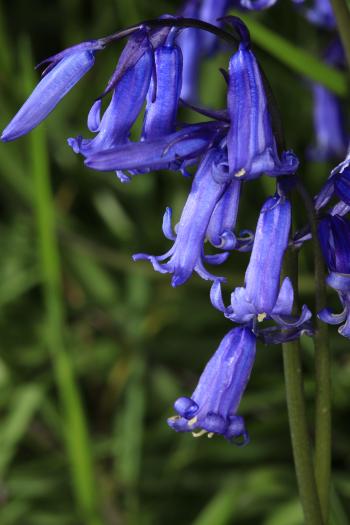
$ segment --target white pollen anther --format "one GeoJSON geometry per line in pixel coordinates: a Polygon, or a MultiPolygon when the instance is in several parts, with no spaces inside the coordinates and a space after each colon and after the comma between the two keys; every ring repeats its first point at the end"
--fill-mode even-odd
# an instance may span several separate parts
{"type": "Polygon", "coordinates": [[[235,173],[235,177],[239,178],[244,176],[246,174],[246,170],[243,168],[242,168],[237,172],[235,173]]]}
{"type": "Polygon", "coordinates": [[[200,437],[206,434],[207,432],[208,431],[203,429],[198,432],[197,433],[193,432],[192,433],[193,437],[200,437]]]}
{"type": "Polygon", "coordinates": [[[267,314],[265,313],[260,313],[260,315],[259,313],[257,317],[258,321],[259,322],[265,321],[264,320],[267,316],[267,314]]]}
{"type": "Polygon", "coordinates": [[[197,422],[198,418],[196,416],[194,417],[188,421],[188,425],[191,426],[195,425],[197,422]]]}
{"type": "Polygon", "coordinates": [[[209,432],[207,436],[210,440],[214,435],[214,434],[215,433],[211,432],[210,433],[209,432]]]}

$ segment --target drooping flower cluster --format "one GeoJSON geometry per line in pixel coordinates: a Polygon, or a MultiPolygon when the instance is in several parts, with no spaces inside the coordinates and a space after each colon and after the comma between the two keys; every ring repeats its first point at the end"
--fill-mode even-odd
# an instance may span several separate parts
{"type": "MultiPolygon", "coordinates": [[[[303,333],[312,334],[309,309],[304,305],[299,316],[293,310],[294,293],[291,280],[287,275],[281,283],[283,258],[290,243],[291,203],[288,197],[288,188],[292,187],[299,161],[293,152],[284,148],[275,118],[268,83],[251,47],[249,31],[240,19],[231,16],[224,21],[233,26],[233,34],[225,33],[234,44],[238,34],[238,48],[230,59],[227,73],[227,108],[221,111],[192,107],[208,117],[207,121],[189,125],[179,120],[181,97],[193,98],[190,61],[213,49],[216,44],[212,34],[192,28],[189,21],[168,16],[130,29],[126,33],[128,40],[114,71],[102,95],[93,104],[87,118],[87,126],[92,136],[68,138],[68,143],[74,152],[81,155],[89,168],[102,171],[114,171],[121,182],[127,183],[135,176],[157,170],[173,170],[188,175],[188,168],[195,169],[190,192],[177,225],[173,226],[171,208],[166,208],[163,220],[163,233],[173,244],[164,255],[135,254],[133,260],[148,260],[156,271],[171,274],[171,284],[175,287],[184,284],[194,272],[202,278],[213,282],[210,295],[212,305],[230,321],[238,325],[230,330],[207,365],[192,396],[179,398],[174,405],[177,415],[167,421],[175,431],[198,431],[193,435],[220,434],[243,445],[249,440],[244,421],[237,412],[253,366],[258,338],[267,344],[296,339],[303,333]],[[255,232],[245,230],[237,233],[236,226],[242,186],[262,176],[276,177],[276,193],[263,203],[255,232]],[[221,266],[235,250],[251,253],[243,286],[233,289],[229,306],[225,306],[221,289],[224,277],[208,270],[208,265],[221,266]],[[129,140],[132,127],[141,114],[143,121],[142,132],[136,141],[129,140]],[[205,253],[208,242],[217,253],[205,253]],[[103,110],[104,96],[111,99],[103,110]]],[[[45,61],[48,65],[40,82],[28,99],[2,133],[2,140],[6,142],[22,136],[39,124],[93,65],[96,53],[121,36],[117,34],[99,40],[86,42],[70,48],[45,61]]],[[[338,319],[341,324],[348,316],[348,294],[343,273],[350,274],[350,267],[337,231],[344,231],[345,238],[350,240],[349,229],[340,208],[350,205],[348,161],[334,172],[316,200],[316,208],[324,207],[335,192],[342,201],[320,226],[322,245],[330,271],[329,283],[338,291],[345,310],[338,319]]],[[[228,2],[188,2],[183,14],[212,22],[226,11],[228,2]]],[[[273,1],[240,1],[245,9],[269,7],[273,1]]],[[[334,322],[329,311],[318,314],[328,322],[334,322]]]]}

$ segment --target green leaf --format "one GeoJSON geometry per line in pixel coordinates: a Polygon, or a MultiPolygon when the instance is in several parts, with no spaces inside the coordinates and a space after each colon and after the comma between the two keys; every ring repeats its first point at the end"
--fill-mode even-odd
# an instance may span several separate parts
{"type": "Polygon", "coordinates": [[[35,413],[41,404],[43,393],[40,387],[34,384],[29,384],[17,390],[16,395],[11,404],[7,418],[2,422],[2,426],[0,432],[0,476],[3,476],[16,451],[17,445],[24,436],[35,413]]]}

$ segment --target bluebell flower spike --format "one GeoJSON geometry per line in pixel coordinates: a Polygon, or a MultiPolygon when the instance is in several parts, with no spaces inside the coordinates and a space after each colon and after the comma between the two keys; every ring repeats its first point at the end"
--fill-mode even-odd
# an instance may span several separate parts
{"type": "Polygon", "coordinates": [[[199,380],[197,387],[190,398],[182,397],[175,402],[174,407],[178,415],[168,419],[169,426],[179,432],[192,432],[195,437],[207,434],[210,438],[215,434],[223,435],[228,440],[241,445],[247,444],[249,440],[243,418],[236,414],[242,397],[248,383],[255,358],[256,348],[256,338],[251,329],[247,327],[235,327],[223,339],[218,348],[206,366],[199,380]]]}
{"type": "Polygon", "coordinates": [[[87,72],[93,67],[95,60],[95,51],[102,48],[94,41],[78,45],[68,49],[50,59],[52,67],[46,73],[29,97],[1,134],[1,140],[5,142],[14,140],[28,133],[42,122],[53,110],[64,97],[87,72]]]}

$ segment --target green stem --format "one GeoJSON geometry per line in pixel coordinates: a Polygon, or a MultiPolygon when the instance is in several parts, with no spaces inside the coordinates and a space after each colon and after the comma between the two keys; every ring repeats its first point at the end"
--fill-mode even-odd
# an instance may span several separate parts
{"type": "Polygon", "coordinates": [[[298,340],[282,344],[283,356],[288,412],[294,461],[301,503],[303,508],[306,525],[322,525],[323,523],[316,485],[312,460],[311,446],[308,433],[305,406],[302,373],[300,344],[298,340]]]}
{"type": "MultiPolygon", "coordinates": [[[[73,486],[81,520],[85,525],[101,525],[98,515],[97,508],[96,488],[93,470],[93,463],[86,421],[79,390],[75,378],[73,363],[64,341],[65,321],[64,301],[62,295],[61,272],[59,251],[56,230],[55,206],[51,189],[47,147],[44,128],[41,127],[31,133],[29,141],[31,161],[29,168],[32,174],[33,186],[33,209],[35,214],[38,243],[38,253],[41,265],[42,281],[46,313],[45,326],[46,341],[51,355],[55,377],[63,414],[63,433],[73,481],[73,486]]],[[[26,45],[21,46],[25,89],[30,91],[35,84],[31,67],[32,63],[29,42],[22,42],[26,45]]]]}
{"type": "MultiPolygon", "coordinates": [[[[299,492],[306,525],[322,525],[323,521],[315,477],[311,445],[308,431],[302,370],[300,341],[287,342],[282,344],[285,380],[288,414],[294,461],[299,492]]],[[[293,283],[297,299],[298,283],[298,267],[297,252],[288,249],[285,258],[285,274],[291,278],[293,283]]]]}
{"type": "MultiPolygon", "coordinates": [[[[315,431],[315,475],[325,524],[328,523],[331,470],[331,376],[330,353],[328,333],[328,326],[317,318],[315,338],[315,364],[316,386],[315,431]]],[[[326,303],[326,277],[322,253],[318,239],[317,226],[317,219],[312,200],[305,188],[299,181],[298,190],[303,200],[307,212],[312,235],[315,275],[315,304],[317,312],[323,309],[326,303]]]]}
{"type": "Polygon", "coordinates": [[[345,52],[346,57],[349,69],[350,69],[350,13],[349,8],[345,0],[332,0],[332,4],[335,16],[337,23],[340,36],[345,52]]]}

